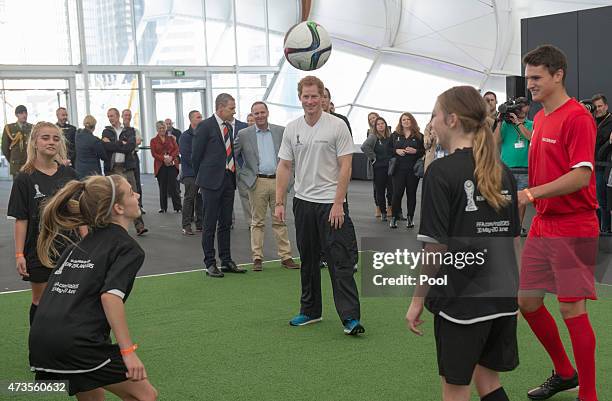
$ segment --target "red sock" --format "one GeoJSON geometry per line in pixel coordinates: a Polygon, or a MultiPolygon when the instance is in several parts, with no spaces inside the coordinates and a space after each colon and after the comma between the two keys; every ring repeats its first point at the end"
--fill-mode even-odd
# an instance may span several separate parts
{"type": "Polygon", "coordinates": [[[588,314],[585,313],[572,318],[565,319],[565,323],[568,329],[573,347],[573,351],[579,378],[579,399],[582,401],[597,401],[596,382],[595,355],[596,341],[595,334],[588,318],[588,314]]]}
{"type": "Polygon", "coordinates": [[[533,312],[523,314],[530,327],[549,355],[554,365],[555,373],[563,378],[569,378],[573,377],[575,371],[569,359],[562,343],[556,323],[545,306],[543,304],[540,308],[533,312]]]}

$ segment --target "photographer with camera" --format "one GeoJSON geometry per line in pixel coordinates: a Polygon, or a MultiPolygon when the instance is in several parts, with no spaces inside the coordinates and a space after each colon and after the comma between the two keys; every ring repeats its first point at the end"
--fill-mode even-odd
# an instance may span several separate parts
{"type": "Polygon", "coordinates": [[[610,215],[607,211],[608,207],[607,194],[607,184],[610,167],[610,157],[612,149],[610,142],[612,131],[612,115],[608,110],[608,104],[606,96],[600,93],[595,95],[591,98],[591,102],[594,108],[594,115],[597,126],[597,132],[595,148],[595,161],[596,191],[599,208],[597,212],[600,226],[600,232],[605,234],[611,232],[611,219],[610,215]]]}
{"type": "MultiPolygon", "coordinates": [[[[504,103],[499,106],[498,122],[494,131],[494,136],[497,140],[500,147],[501,155],[501,160],[509,167],[515,178],[519,192],[528,187],[528,151],[533,129],[533,121],[527,119],[529,108],[529,102],[527,98],[523,97],[519,97],[514,100],[510,100],[504,103]]],[[[526,207],[527,206],[523,205],[519,207],[519,214],[521,227],[525,213],[526,207]]],[[[527,235],[525,229],[521,228],[521,234],[523,236],[527,235]]]]}

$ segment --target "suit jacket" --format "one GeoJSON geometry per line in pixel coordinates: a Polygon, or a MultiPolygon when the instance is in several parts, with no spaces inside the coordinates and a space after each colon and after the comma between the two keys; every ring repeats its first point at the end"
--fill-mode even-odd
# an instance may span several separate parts
{"type": "MultiPolygon", "coordinates": [[[[244,161],[238,171],[238,179],[245,184],[248,189],[252,189],[255,185],[260,163],[257,139],[256,126],[254,125],[241,130],[235,144],[235,151],[236,157],[239,157],[244,161]]],[[[277,155],[281,145],[284,131],[284,127],[272,124],[268,124],[271,132],[274,145],[275,153],[277,155]]],[[[279,160],[277,156],[276,162],[277,166],[279,160]]]]}
{"type": "Polygon", "coordinates": [[[136,144],[136,134],[133,127],[124,127],[118,137],[112,125],[104,128],[102,134],[102,138],[108,138],[111,142],[103,142],[103,145],[107,153],[107,159],[104,164],[104,170],[107,175],[112,169],[114,164],[113,157],[113,153],[121,153],[125,154],[125,162],[124,166],[126,170],[132,170],[136,169],[137,165],[135,154],[136,144]]]}
{"type": "MultiPolygon", "coordinates": [[[[224,178],[226,163],[226,152],[223,137],[215,116],[214,115],[199,123],[195,130],[192,145],[192,164],[196,178],[196,184],[200,187],[210,190],[216,190],[222,187],[224,178]]],[[[234,154],[234,144],[235,132],[230,132],[230,138],[232,145],[232,153],[234,156],[234,162],[237,166],[238,162],[234,154]]],[[[242,124],[246,124],[236,120],[235,125],[236,129],[243,128],[242,124]]],[[[236,180],[234,175],[234,185],[236,185],[236,180]]]]}
{"type": "Polygon", "coordinates": [[[63,126],[58,123],[55,124],[63,131],[64,136],[66,140],[67,150],[67,155],[71,162],[73,168],[75,168],[76,158],[76,149],[75,145],[77,129],[76,127],[72,125],[67,123],[63,126]]]}
{"type": "MultiPolygon", "coordinates": [[[[248,128],[248,124],[239,120],[235,119],[234,142],[238,140],[240,133],[243,129],[248,128]]],[[[236,161],[239,168],[244,162],[242,156],[243,155],[236,155],[236,161]]]]}
{"type": "Polygon", "coordinates": [[[107,155],[102,142],[98,137],[94,136],[90,130],[85,129],[81,129],[77,131],[75,139],[76,158],[75,163],[75,168],[79,178],[83,178],[93,174],[101,175],[102,171],[100,165],[101,160],[106,161],[107,155]]]}

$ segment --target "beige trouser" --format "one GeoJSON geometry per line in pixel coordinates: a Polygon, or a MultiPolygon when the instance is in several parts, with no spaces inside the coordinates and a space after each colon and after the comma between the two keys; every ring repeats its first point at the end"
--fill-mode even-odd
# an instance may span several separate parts
{"type": "Polygon", "coordinates": [[[279,259],[284,260],[292,257],[291,250],[291,246],[288,237],[288,230],[286,224],[274,216],[275,204],[276,180],[271,178],[257,178],[255,185],[249,192],[249,197],[251,205],[252,218],[251,229],[251,244],[253,259],[263,259],[264,231],[267,211],[270,207],[272,218],[272,228],[277,243],[279,259]]]}

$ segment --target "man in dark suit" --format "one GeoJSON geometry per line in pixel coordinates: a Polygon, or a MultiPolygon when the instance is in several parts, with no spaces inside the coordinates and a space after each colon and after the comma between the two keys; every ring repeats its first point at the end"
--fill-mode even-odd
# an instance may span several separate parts
{"type": "Polygon", "coordinates": [[[234,198],[236,186],[236,161],[234,155],[234,128],[231,123],[235,112],[235,99],[227,93],[221,93],[215,100],[215,112],[213,116],[201,122],[196,128],[192,148],[192,164],[196,178],[196,183],[201,189],[204,205],[204,228],[202,238],[202,244],[207,275],[211,277],[224,277],[223,272],[232,273],[245,273],[246,270],[238,267],[231,258],[230,235],[234,198]],[[219,254],[221,262],[221,270],[217,268],[214,244],[215,232],[217,230],[219,254]]]}
{"type": "Polygon", "coordinates": [[[63,132],[65,138],[67,142],[67,155],[72,167],[75,168],[76,156],[75,143],[76,131],[77,131],[76,127],[68,123],[68,115],[66,107],[59,107],[56,111],[57,122],[56,124],[63,132]]]}

